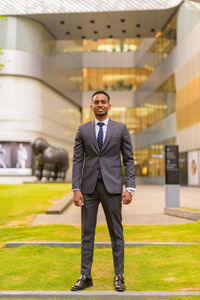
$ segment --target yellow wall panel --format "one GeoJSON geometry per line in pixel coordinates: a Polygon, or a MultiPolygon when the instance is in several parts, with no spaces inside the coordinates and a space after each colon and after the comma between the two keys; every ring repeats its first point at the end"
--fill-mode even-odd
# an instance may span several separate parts
{"type": "Polygon", "coordinates": [[[185,106],[177,111],[176,110],[177,125],[177,129],[180,130],[200,122],[200,98],[195,101],[185,106]]]}
{"type": "Polygon", "coordinates": [[[176,92],[176,107],[177,129],[181,130],[195,124],[196,123],[200,122],[200,76],[198,76],[176,92]]]}

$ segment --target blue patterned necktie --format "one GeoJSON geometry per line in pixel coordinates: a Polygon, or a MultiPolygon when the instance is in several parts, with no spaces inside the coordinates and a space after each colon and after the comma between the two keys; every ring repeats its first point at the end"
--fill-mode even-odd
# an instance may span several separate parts
{"type": "Polygon", "coordinates": [[[101,152],[103,145],[103,125],[106,125],[102,122],[98,122],[97,124],[98,124],[100,128],[98,134],[97,140],[99,149],[101,152]]]}
{"type": "MultiPolygon", "coordinates": [[[[97,124],[98,124],[100,128],[99,129],[98,135],[97,138],[98,146],[100,151],[102,150],[103,144],[103,125],[106,125],[102,122],[98,122],[97,124]]],[[[102,180],[102,177],[101,168],[99,168],[98,175],[98,180],[102,180]]]]}

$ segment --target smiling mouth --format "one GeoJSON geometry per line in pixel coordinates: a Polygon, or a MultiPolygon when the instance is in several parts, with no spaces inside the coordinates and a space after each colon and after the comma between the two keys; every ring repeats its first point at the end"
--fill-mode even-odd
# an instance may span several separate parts
{"type": "Polygon", "coordinates": [[[102,110],[97,110],[96,113],[96,115],[102,115],[100,116],[104,115],[107,115],[107,112],[105,110],[101,109],[102,110]]]}

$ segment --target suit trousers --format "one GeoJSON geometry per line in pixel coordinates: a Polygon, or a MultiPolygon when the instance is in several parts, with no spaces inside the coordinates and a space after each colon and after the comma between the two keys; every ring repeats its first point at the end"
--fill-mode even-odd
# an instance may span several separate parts
{"type": "Polygon", "coordinates": [[[81,248],[81,273],[87,276],[91,276],[91,270],[93,258],[94,242],[95,228],[96,226],[98,207],[101,201],[107,223],[111,240],[115,275],[122,275],[124,272],[124,242],[122,222],[122,215],[121,211],[122,207],[121,200],[122,194],[109,194],[106,189],[104,185],[103,180],[98,180],[95,189],[94,193],[90,194],[83,194],[84,204],[81,208],[82,237],[81,248]]]}

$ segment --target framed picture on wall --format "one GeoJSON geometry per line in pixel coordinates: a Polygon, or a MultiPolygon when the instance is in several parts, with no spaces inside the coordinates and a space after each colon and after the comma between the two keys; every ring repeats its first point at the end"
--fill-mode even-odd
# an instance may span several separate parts
{"type": "Polygon", "coordinates": [[[30,143],[26,142],[0,142],[0,175],[32,175],[32,151],[30,143]]]}
{"type": "Polygon", "coordinates": [[[198,185],[199,183],[199,169],[198,156],[198,152],[197,150],[195,151],[188,152],[188,184],[191,185],[198,185]]]}

